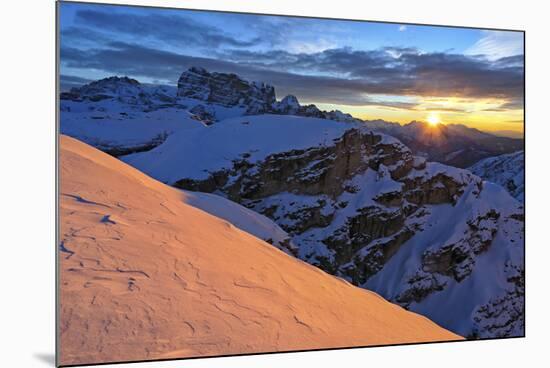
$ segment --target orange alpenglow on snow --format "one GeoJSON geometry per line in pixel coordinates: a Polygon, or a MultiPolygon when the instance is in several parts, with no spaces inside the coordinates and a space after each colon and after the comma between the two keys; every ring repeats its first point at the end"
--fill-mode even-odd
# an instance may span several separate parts
{"type": "Polygon", "coordinates": [[[440,327],[426,318],[388,302],[376,294],[359,288],[290,256],[227,222],[186,203],[185,193],[165,185],[110,156],[77,140],[62,135],[60,142],[60,320],[60,361],[62,365],[283,351],[422,342],[461,340],[459,336],[440,327]]]}

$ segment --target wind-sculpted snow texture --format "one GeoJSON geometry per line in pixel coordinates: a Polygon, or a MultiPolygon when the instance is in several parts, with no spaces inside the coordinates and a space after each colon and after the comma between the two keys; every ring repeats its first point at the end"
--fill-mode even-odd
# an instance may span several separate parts
{"type": "Polygon", "coordinates": [[[262,229],[269,232],[268,220],[250,220],[252,212],[215,195],[188,193],[165,185],[112,157],[72,138],[62,136],[60,140],[60,223],[59,263],[60,281],[60,364],[65,365],[176,358],[419,342],[463,340],[462,338],[438,326],[423,316],[409,312],[369,291],[358,288],[280,251],[246,231],[262,229]]]}

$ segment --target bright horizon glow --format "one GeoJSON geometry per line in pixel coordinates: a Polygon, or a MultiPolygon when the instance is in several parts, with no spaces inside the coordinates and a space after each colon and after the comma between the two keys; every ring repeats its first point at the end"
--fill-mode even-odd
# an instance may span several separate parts
{"type": "Polygon", "coordinates": [[[434,112],[430,112],[427,117],[426,119],[429,124],[434,127],[441,123],[441,119],[438,113],[434,112]]]}
{"type": "Polygon", "coordinates": [[[427,115],[432,111],[437,111],[444,119],[444,124],[460,124],[483,131],[499,135],[505,132],[512,132],[519,137],[524,131],[523,109],[502,110],[501,106],[507,101],[477,100],[458,100],[452,97],[447,99],[440,98],[436,101],[430,98],[419,100],[418,105],[409,109],[376,105],[360,106],[320,103],[310,100],[299,103],[307,104],[311,103],[315,104],[320,108],[328,111],[337,109],[364,120],[373,120],[380,119],[405,125],[413,121],[426,121],[427,115]]]}

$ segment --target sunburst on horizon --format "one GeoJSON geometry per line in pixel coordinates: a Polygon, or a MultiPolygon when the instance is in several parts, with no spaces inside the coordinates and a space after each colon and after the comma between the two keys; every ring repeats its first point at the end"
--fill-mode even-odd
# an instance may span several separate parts
{"type": "Polygon", "coordinates": [[[441,124],[441,119],[438,113],[434,112],[430,112],[427,117],[426,119],[430,126],[434,127],[440,124],[441,124]]]}

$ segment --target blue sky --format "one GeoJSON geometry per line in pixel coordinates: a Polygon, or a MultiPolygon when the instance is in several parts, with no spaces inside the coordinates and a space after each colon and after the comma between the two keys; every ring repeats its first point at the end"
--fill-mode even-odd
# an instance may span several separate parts
{"type": "MultiPolygon", "coordinates": [[[[112,75],[127,75],[146,83],[175,84],[180,74],[190,66],[201,66],[211,71],[233,72],[247,79],[264,81],[275,85],[278,99],[293,93],[303,102],[315,103],[327,107],[336,107],[363,117],[378,117],[411,120],[426,111],[427,102],[445,99],[448,118],[471,112],[474,104],[485,101],[480,108],[486,116],[490,112],[499,116],[505,111],[518,111],[522,109],[523,91],[523,33],[472,29],[270,16],[87,4],[60,3],[61,72],[63,89],[112,75]]],[[[444,106],[436,106],[443,114],[444,106]]]]}

